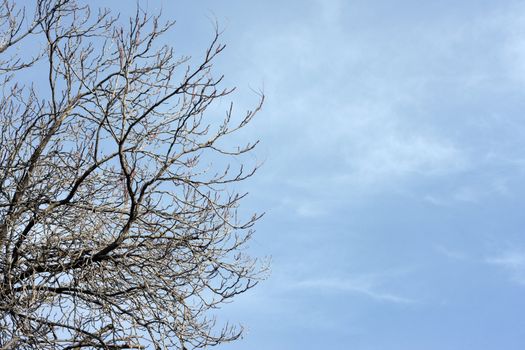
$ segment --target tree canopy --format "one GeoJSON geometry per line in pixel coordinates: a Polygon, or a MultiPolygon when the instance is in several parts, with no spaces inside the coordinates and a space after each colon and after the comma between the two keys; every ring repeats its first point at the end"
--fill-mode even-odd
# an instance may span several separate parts
{"type": "Polygon", "coordinates": [[[237,339],[243,328],[216,324],[211,311],[236,295],[253,287],[260,278],[263,267],[245,253],[244,248],[260,215],[239,220],[236,210],[245,193],[236,193],[234,184],[253,175],[258,166],[218,166],[252,151],[257,142],[233,148],[222,140],[247,125],[261,108],[263,96],[253,110],[237,115],[231,103],[222,116],[209,108],[215,101],[227,99],[233,89],[222,88],[222,76],[212,75],[213,61],[223,50],[218,28],[199,63],[175,55],[173,47],[163,44],[162,38],[173,26],[174,22],[163,22],[159,14],[151,15],[138,8],[134,16],[125,21],[112,15],[108,9],[93,10],[78,0],[36,0],[34,8],[24,8],[11,1],[4,0],[0,9],[0,77],[2,84],[0,99],[0,349],[126,349],[143,348],[168,349],[201,348],[237,339]]]}

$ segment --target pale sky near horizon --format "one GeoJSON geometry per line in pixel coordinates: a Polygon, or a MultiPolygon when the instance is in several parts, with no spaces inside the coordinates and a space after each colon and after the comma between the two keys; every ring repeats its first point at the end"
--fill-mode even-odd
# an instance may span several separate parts
{"type": "MultiPolygon", "coordinates": [[[[162,7],[165,18],[177,20],[177,25],[165,39],[179,53],[200,56],[211,38],[215,19],[224,31],[221,41],[228,46],[215,65],[216,74],[225,73],[225,84],[238,87],[232,98],[239,111],[251,108],[258,99],[254,90],[264,90],[267,103],[254,122],[231,142],[260,139],[255,159],[265,163],[256,176],[241,186],[251,193],[240,208],[241,213],[266,212],[249,247],[251,256],[272,256],[271,273],[267,280],[218,311],[220,319],[242,324],[248,329],[243,340],[216,348],[222,350],[302,350],[335,349],[370,350],[521,350],[525,348],[525,40],[525,2],[508,0],[419,1],[413,0],[272,0],[260,1],[206,0],[139,0],[140,5],[151,11],[162,7]]],[[[124,1],[98,1],[94,2],[125,14],[124,1]]]]}
{"type": "Polygon", "coordinates": [[[225,30],[223,40],[228,46],[216,67],[239,91],[235,98],[240,109],[249,108],[255,97],[251,89],[263,88],[268,99],[262,113],[243,137],[262,140],[256,156],[266,162],[258,175],[244,186],[251,193],[242,211],[266,211],[249,250],[254,256],[272,255],[272,273],[268,280],[227,306],[221,316],[248,327],[245,339],[219,349],[282,350],[339,349],[366,350],[456,350],[523,349],[525,345],[525,121],[525,3],[518,1],[299,0],[283,1],[174,1],[163,1],[164,12],[177,20],[174,45],[197,53],[211,35],[210,18],[216,18],[225,30]]]}

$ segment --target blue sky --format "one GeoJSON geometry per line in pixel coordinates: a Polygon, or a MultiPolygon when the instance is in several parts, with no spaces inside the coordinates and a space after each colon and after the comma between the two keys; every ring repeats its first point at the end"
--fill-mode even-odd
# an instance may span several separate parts
{"type": "Polygon", "coordinates": [[[242,186],[251,193],[241,212],[266,211],[249,249],[252,255],[272,257],[272,272],[268,280],[220,311],[220,316],[248,327],[245,339],[220,349],[278,350],[319,349],[386,350],[523,349],[525,345],[525,161],[525,3],[518,1],[299,0],[231,1],[149,0],[147,7],[154,10],[161,2],[166,16],[179,21],[169,41],[181,52],[198,56],[212,36],[211,16],[225,29],[223,40],[228,46],[215,68],[226,75],[226,83],[239,87],[234,98],[239,110],[251,108],[258,97],[250,89],[263,89],[267,98],[262,114],[234,141],[261,139],[256,159],[266,162],[256,177],[242,186]]]}

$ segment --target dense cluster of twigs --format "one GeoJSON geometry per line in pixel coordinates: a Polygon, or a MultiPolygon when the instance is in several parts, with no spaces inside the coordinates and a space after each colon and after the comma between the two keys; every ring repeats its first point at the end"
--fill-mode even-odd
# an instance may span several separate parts
{"type": "Polygon", "coordinates": [[[249,178],[255,170],[225,168],[219,171],[208,162],[215,156],[236,157],[253,149],[254,144],[226,150],[221,139],[249,123],[261,105],[237,118],[230,107],[219,120],[207,111],[213,102],[229,94],[233,90],[219,88],[221,78],[214,79],[210,72],[214,58],[223,50],[217,31],[201,62],[193,67],[186,58],[175,57],[172,47],[160,45],[158,38],[172,27],[173,23],[161,24],[159,17],[146,14],[140,9],[124,25],[107,10],[92,11],[89,7],[73,0],[35,0],[35,8],[24,8],[5,0],[0,9],[0,259],[0,349],[190,349],[216,345],[239,337],[241,328],[215,324],[209,312],[225,301],[256,285],[262,269],[242,251],[258,215],[243,221],[236,217],[236,209],[243,196],[230,191],[231,184],[249,178]]]}

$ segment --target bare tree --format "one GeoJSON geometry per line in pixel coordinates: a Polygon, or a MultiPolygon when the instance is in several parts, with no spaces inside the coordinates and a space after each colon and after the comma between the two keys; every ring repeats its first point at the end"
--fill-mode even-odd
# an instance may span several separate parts
{"type": "Polygon", "coordinates": [[[224,164],[227,157],[234,157],[239,165],[239,157],[254,148],[254,143],[228,150],[222,139],[249,123],[261,106],[263,98],[253,111],[235,117],[231,104],[219,118],[208,107],[234,90],[220,88],[222,78],[211,75],[212,62],[225,47],[219,43],[218,29],[199,64],[191,65],[188,58],[175,56],[172,48],[157,40],[173,26],[172,22],[162,24],[158,15],[149,15],[140,9],[124,25],[107,10],[91,11],[89,7],[72,0],[35,0],[35,9],[26,9],[8,0],[3,0],[0,12],[0,77],[2,84],[0,105],[0,349],[133,349],[137,348],[170,349],[200,348],[238,339],[243,328],[216,323],[210,312],[222,303],[254,286],[260,278],[261,266],[243,252],[257,215],[244,219],[237,218],[236,209],[244,195],[236,193],[234,184],[253,175],[257,165],[250,169],[213,166],[210,160],[224,164]]]}

